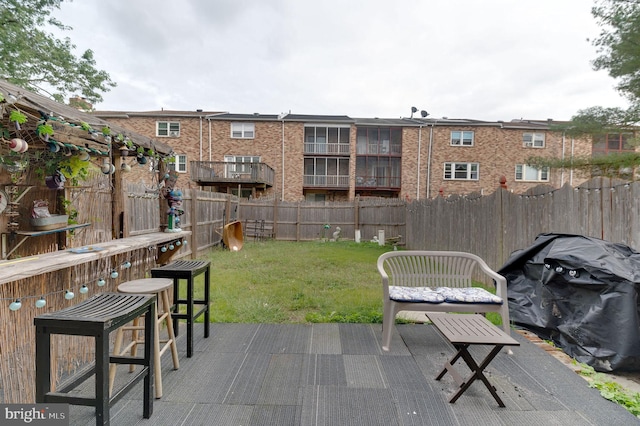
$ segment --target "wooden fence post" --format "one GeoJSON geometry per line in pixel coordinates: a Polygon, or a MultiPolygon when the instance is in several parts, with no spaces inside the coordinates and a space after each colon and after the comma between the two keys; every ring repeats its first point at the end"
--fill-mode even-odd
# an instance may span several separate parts
{"type": "Polygon", "coordinates": [[[300,240],[300,218],[301,206],[300,201],[298,201],[297,206],[296,226],[296,241],[299,242],[300,240]]]}
{"type": "Polygon", "coordinates": [[[197,258],[198,254],[197,236],[198,234],[198,219],[197,214],[198,210],[197,206],[198,202],[198,189],[190,189],[191,201],[190,217],[191,219],[191,236],[190,234],[191,258],[193,259],[197,258]]]}
{"type": "Polygon", "coordinates": [[[272,223],[273,229],[273,233],[272,238],[275,239],[277,238],[278,230],[278,197],[274,197],[273,214],[273,225],[272,223]]]}

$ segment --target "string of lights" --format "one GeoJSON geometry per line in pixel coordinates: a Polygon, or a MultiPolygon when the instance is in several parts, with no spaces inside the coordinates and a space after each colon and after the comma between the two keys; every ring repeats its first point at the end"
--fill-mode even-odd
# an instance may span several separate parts
{"type": "MultiPolygon", "coordinates": [[[[9,302],[9,309],[12,311],[17,311],[21,309],[26,301],[31,300],[35,300],[34,304],[36,308],[42,308],[46,306],[47,302],[47,298],[59,294],[64,294],[65,300],[71,300],[76,297],[76,293],[86,294],[95,286],[99,288],[104,287],[107,283],[106,278],[117,279],[120,274],[118,269],[127,269],[131,268],[132,264],[128,259],[116,267],[107,268],[107,271],[94,282],[85,283],[59,290],[41,294],[22,296],[18,298],[12,297],[0,297],[0,302],[4,303],[9,302]]],[[[173,250],[177,247],[186,246],[188,242],[185,238],[184,240],[178,240],[173,243],[165,244],[160,247],[160,251],[164,253],[173,250]]]]}
{"type": "MultiPolygon", "coordinates": [[[[581,192],[588,194],[592,192],[597,193],[606,191],[615,192],[621,189],[621,188],[629,190],[631,189],[631,183],[627,182],[605,187],[577,187],[573,188],[573,192],[581,192]]],[[[453,194],[442,198],[447,202],[457,202],[461,200],[468,201],[477,201],[487,196],[476,193],[463,195],[453,194]]],[[[564,190],[562,187],[558,189],[549,189],[548,191],[535,194],[517,194],[518,197],[522,199],[535,199],[539,198],[552,197],[557,193],[564,190]]],[[[436,200],[434,199],[430,200],[426,200],[427,202],[436,200]]]]}

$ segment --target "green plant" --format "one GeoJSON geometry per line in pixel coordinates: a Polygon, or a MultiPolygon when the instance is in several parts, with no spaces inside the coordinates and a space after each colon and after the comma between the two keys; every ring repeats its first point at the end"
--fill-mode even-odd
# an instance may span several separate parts
{"type": "Polygon", "coordinates": [[[57,156],[58,159],[62,158],[62,160],[57,163],[57,169],[68,179],[69,179],[74,186],[78,185],[79,181],[86,179],[88,177],[89,171],[93,164],[90,162],[81,160],[77,155],[67,157],[63,157],[57,156]]]}
{"type": "Polygon", "coordinates": [[[51,125],[47,124],[41,124],[37,127],[36,131],[38,135],[42,136],[46,135],[53,136],[54,132],[53,128],[51,125]]]}
{"type": "Polygon", "coordinates": [[[9,117],[10,121],[17,122],[15,123],[21,124],[26,123],[27,119],[26,115],[21,112],[17,110],[12,110],[9,117]]]}
{"type": "Polygon", "coordinates": [[[590,382],[589,386],[599,390],[601,395],[606,399],[616,403],[622,406],[637,417],[640,417],[640,393],[636,392],[632,392],[626,389],[619,383],[609,380],[603,375],[597,373],[593,367],[583,363],[579,363],[580,369],[578,372],[590,382]]]}
{"type": "Polygon", "coordinates": [[[68,215],[68,223],[69,225],[74,224],[78,224],[77,218],[79,213],[77,209],[75,209],[71,201],[66,199],[62,199],[62,205],[66,214],[68,215]]]}

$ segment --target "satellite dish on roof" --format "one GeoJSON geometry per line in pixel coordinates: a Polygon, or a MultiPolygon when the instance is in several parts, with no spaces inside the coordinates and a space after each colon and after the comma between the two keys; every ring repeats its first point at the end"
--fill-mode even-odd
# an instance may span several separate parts
{"type": "Polygon", "coordinates": [[[425,118],[429,115],[427,111],[425,110],[421,110],[421,115],[424,119],[425,118]]]}

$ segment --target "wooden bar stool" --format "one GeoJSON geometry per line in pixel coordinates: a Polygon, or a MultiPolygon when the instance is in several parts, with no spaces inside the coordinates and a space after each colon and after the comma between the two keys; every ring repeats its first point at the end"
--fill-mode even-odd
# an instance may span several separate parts
{"type": "Polygon", "coordinates": [[[172,316],[176,335],[178,332],[178,320],[185,319],[187,323],[187,358],[192,357],[193,351],[193,332],[195,320],[202,314],[204,317],[204,337],[208,339],[210,332],[210,260],[178,260],[169,264],[151,269],[151,276],[155,278],[168,278],[172,279],[174,284],[173,290],[174,300],[173,298],[174,307],[172,316]],[[199,274],[204,274],[204,298],[200,298],[196,299],[194,295],[195,279],[199,274]],[[179,289],[181,281],[186,281],[186,298],[181,298],[179,289]],[[186,307],[186,312],[181,314],[180,310],[181,305],[186,307]],[[199,305],[199,309],[195,310],[197,305],[199,305]]]}
{"type": "MultiPolygon", "coordinates": [[[[171,347],[174,369],[179,369],[179,363],[177,347],[171,314],[171,305],[169,299],[169,292],[173,285],[173,280],[165,278],[146,278],[125,282],[119,285],[117,289],[118,293],[137,294],[157,294],[156,304],[157,319],[153,324],[154,338],[154,347],[155,361],[154,366],[155,374],[155,398],[161,398],[163,393],[161,371],[161,357],[167,349],[171,347]],[[168,333],[168,339],[160,341],[159,332],[162,322],[165,322],[168,333]]],[[[144,343],[137,332],[144,329],[139,323],[141,317],[137,317],[130,326],[124,326],[118,329],[114,346],[114,355],[122,355],[130,350],[132,356],[136,356],[137,346],[144,343]],[[125,331],[132,331],[132,341],[125,347],[121,349],[125,331]]],[[[116,373],[117,364],[111,364],[109,374],[109,389],[111,394],[116,373]]],[[[130,372],[134,371],[135,366],[130,364],[130,372]]]]}
{"type": "Polygon", "coordinates": [[[153,412],[153,377],[154,354],[149,345],[144,347],[144,358],[109,355],[109,339],[110,333],[142,315],[145,319],[144,333],[147,340],[155,343],[151,324],[156,316],[156,295],[134,295],[111,293],[100,293],[78,304],[59,311],[46,313],[34,318],[36,330],[36,403],[63,403],[95,407],[96,425],[110,425],[110,408],[140,381],[144,381],[143,418],[150,418],[153,412]],[[57,386],[55,390],[51,390],[52,375],[56,374],[56,368],[52,369],[52,356],[56,358],[57,354],[51,355],[51,334],[65,335],[88,336],[94,338],[95,362],[89,363],[57,386]],[[111,367],[118,364],[133,364],[142,366],[141,371],[134,375],[112,396],[107,380],[111,367]],[[82,396],[75,389],[94,377],[94,395],[82,396]]]}

